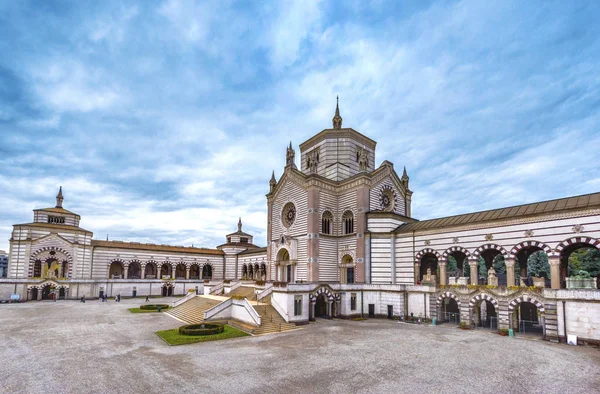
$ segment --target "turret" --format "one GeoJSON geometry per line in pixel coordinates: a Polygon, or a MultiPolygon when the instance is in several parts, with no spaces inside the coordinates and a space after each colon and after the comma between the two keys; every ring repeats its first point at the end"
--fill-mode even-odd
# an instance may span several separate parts
{"type": "Polygon", "coordinates": [[[63,197],[62,190],[62,186],[60,186],[59,191],[56,197],[56,208],[62,208],[62,204],[64,199],[63,197]]]}

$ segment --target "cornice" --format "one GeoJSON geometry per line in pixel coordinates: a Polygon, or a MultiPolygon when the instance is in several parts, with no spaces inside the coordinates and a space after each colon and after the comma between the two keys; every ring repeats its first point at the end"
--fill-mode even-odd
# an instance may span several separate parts
{"type": "Polygon", "coordinates": [[[329,138],[333,139],[338,138],[351,138],[357,140],[363,144],[374,150],[375,149],[377,142],[369,138],[357,131],[351,128],[343,128],[341,129],[325,129],[320,132],[299,145],[300,151],[301,153],[320,142],[329,138]]]}

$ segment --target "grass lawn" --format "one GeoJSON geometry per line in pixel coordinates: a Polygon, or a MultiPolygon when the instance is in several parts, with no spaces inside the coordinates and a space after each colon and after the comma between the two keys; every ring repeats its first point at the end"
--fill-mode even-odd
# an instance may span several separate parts
{"type": "Polygon", "coordinates": [[[250,334],[226,325],[224,326],[224,332],[215,335],[199,336],[191,336],[179,334],[178,328],[169,330],[158,331],[156,334],[166,341],[170,345],[181,345],[193,343],[226,339],[247,336],[250,334]]]}
{"type": "MultiPolygon", "coordinates": [[[[158,313],[158,311],[156,310],[143,310],[138,307],[139,308],[128,308],[128,310],[132,313],[158,313]]],[[[167,310],[172,309],[172,307],[168,306],[170,307],[161,309],[161,313],[167,310]]]]}

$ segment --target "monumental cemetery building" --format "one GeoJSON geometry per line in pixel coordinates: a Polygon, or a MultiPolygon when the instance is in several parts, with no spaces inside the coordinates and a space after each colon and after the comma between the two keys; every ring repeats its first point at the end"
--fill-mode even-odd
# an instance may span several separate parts
{"type": "Polygon", "coordinates": [[[225,235],[225,243],[213,249],[93,239],[93,232],[80,227],[80,216],[64,208],[62,189],[57,194],[55,207],[34,210],[33,222],[14,225],[11,238],[7,279],[0,279],[0,300],[19,297],[24,300],[110,296],[186,295],[172,313],[182,321],[191,321],[185,315],[195,308],[203,319],[227,315],[261,327],[262,301],[286,324],[304,324],[316,318],[365,316],[410,319],[435,319],[437,323],[459,324],[493,330],[510,328],[518,332],[529,332],[547,339],[563,339],[574,334],[581,341],[600,341],[600,292],[597,278],[576,267],[571,256],[582,251],[596,257],[600,249],[600,193],[585,195],[422,221],[411,216],[412,192],[406,168],[400,176],[391,162],[376,163],[376,142],[352,128],[344,128],[338,106],[331,126],[299,145],[299,159],[291,143],[286,150],[286,165],[279,180],[272,174],[267,191],[267,246],[255,246],[252,235],[243,231],[241,218],[234,233],[225,235]],[[237,294],[257,305],[232,297],[209,309],[199,309],[203,294],[224,295],[237,294]],[[532,258],[544,267],[533,268],[532,258]]]}

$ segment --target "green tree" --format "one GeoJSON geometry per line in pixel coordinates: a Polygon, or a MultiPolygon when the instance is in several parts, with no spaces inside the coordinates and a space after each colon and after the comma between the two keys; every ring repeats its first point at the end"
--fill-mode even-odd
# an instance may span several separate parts
{"type": "Polygon", "coordinates": [[[537,251],[530,255],[528,259],[527,266],[527,271],[529,275],[536,277],[541,277],[550,278],[550,267],[546,253],[542,251],[537,251]]]}
{"type": "Polygon", "coordinates": [[[573,276],[577,274],[577,271],[582,270],[587,271],[592,277],[596,277],[600,272],[600,250],[593,248],[580,248],[569,255],[568,268],[568,276],[573,276]]]}
{"type": "Polygon", "coordinates": [[[457,271],[458,267],[456,260],[453,256],[449,256],[448,258],[447,269],[447,273],[450,275],[455,275],[453,274],[457,271]]]}

